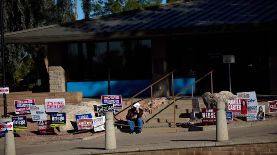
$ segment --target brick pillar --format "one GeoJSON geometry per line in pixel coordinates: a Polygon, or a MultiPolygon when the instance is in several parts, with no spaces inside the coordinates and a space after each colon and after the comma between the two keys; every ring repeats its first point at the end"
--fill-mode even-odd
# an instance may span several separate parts
{"type": "Polygon", "coordinates": [[[64,69],[60,66],[49,66],[49,88],[50,92],[65,92],[65,73],[64,69]]]}

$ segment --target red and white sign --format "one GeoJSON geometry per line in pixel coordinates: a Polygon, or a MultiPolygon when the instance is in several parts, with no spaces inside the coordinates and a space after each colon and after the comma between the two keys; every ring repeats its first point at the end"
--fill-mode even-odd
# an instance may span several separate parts
{"type": "Polygon", "coordinates": [[[64,108],[65,104],[65,99],[63,98],[56,98],[54,99],[45,99],[45,106],[46,112],[59,112],[64,108]]]}
{"type": "Polygon", "coordinates": [[[277,113],[277,100],[273,100],[275,101],[268,101],[269,113],[277,113]]]}
{"type": "Polygon", "coordinates": [[[8,94],[9,94],[9,87],[4,87],[0,88],[0,94],[5,94],[3,93],[8,94]]]}
{"type": "Polygon", "coordinates": [[[241,99],[236,98],[238,99],[229,99],[227,102],[227,107],[228,111],[233,112],[241,112],[241,99]]]}
{"type": "Polygon", "coordinates": [[[30,107],[34,105],[35,105],[35,99],[25,99],[21,100],[14,100],[15,112],[15,114],[26,114],[30,113],[30,107]]]}
{"type": "Polygon", "coordinates": [[[5,123],[0,123],[0,131],[2,132],[9,131],[13,131],[13,122],[3,122],[5,123]]]}
{"type": "Polygon", "coordinates": [[[202,119],[203,117],[202,122],[203,123],[216,123],[216,113],[217,109],[210,109],[202,108],[201,112],[202,110],[202,119]]]}
{"type": "Polygon", "coordinates": [[[86,130],[94,128],[93,127],[93,123],[91,118],[81,118],[83,119],[79,119],[78,118],[77,123],[78,130],[86,130]]]}

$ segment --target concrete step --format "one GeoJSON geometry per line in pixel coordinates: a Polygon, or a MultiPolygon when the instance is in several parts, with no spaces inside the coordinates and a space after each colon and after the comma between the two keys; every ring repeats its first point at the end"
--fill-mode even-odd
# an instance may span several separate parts
{"type": "MultiPolygon", "coordinates": [[[[175,109],[175,114],[178,115],[185,113],[191,113],[192,111],[192,109],[175,109]]],[[[169,114],[173,115],[174,113],[174,109],[170,108],[172,109],[167,109],[157,115],[158,116],[165,115],[169,115],[169,114]]]]}
{"type": "MultiPolygon", "coordinates": [[[[158,123],[170,123],[174,122],[174,118],[172,117],[168,118],[161,118],[157,119],[158,123]]],[[[176,116],[175,121],[177,123],[182,123],[187,122],[191,119],[187,118],[177,118],[176,116]]]]}
{"type": "Polygon", "coordinates": [[[169,123],[146,123],[146,125],[145,123],[143,127],[146,128],[158,128],[165,127],[169,127],[169,123]]]}

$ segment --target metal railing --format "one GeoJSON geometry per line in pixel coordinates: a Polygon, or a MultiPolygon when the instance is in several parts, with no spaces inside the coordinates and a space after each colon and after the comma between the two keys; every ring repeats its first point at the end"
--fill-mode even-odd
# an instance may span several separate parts
{"type": "Polygon", "coordinates": [[[145,88],[139,92],[137,93],[125,102],[125,103],[129,104],[127,103],[131,103],[130,105],[126,105],[128,106],[126,107],[122,110],[115,114],[115,116],[116,116],[123,112],[127,109],[131,107],[133,103],[134,98],[138,97],[140,95],[146,91],[150,88],[151,94],[151,102],[153,99],[153,86],[165,79],[171,75],[172,75],[173,78],[173,73],[177,70],[174,70],[170,72],[165,75],[156,81],[145,88]]]}
{"type": "MultiPolygon", "coordinates": [[[[175,104],[176,98],[177,97],[181,95],[182,93],[186,91],[190,88],[192,88],[191,91],[192,89],[191,97],[193,97],[194,85],[206,78],[206,77],[210,75],[210,81],[211,89],[211,93],[213,93],[213,74],[214,70],[211,71],[207,73],[203,76],[201,77],[197,80],[180,91],[180,92],[175,95],[174,88],[174,74],[176,71],[177,70],[173,70],[162,77],[139,92],[137,93],[125,102],[125,105],[127,105],[124,109],[115,114],[115,119],[118,120],[117,117],[118,115],[128,109],[132,106],[134,102],[133,103],[134,98],[138,97],[140,95],[145,92],[149,89],[150,89],[151,93],[151,104],[153,101],[153,86],[154,86],[163,80],[171,76],[171,91],[173,102],[170,103],[170,105],[175,104]]],[[[175,128],[176,120],[175,116],[176,112],[174,107],[174,126],[175,128]]],[[[141,99],[137,101],[135,101],[138,102],[143,100],[145,99],[141,99]]],[[[146,121],[146,123],[152,118],[154,117],[152,117],[146,121]]],[[[174,106],[175,108],[175,105],[174,106]]]]}
{"type": "MultiPolygon", "coordinates": [[[[194,89],[193,88],[195,85],[196,84],[198,83],[210,75],[211,89],[211,93],[213,93],[213,74],[214,70],[212,70],[201,77],[193,83],[189,85],[183,89],[178,93],[175,96],[173,91],[172,93],[173,101],[167,106],[159,111],[155,112],[157,113],[153,115],[145,121],[147,123],[148,122],[158,114],[162,111],[164,110],[173,104],[174,109],[173,116],[174,114],[173,120],[174,118],[173,122],[175,128],[176,122],[176,109],[175,107],[176,97],[180,96],[182,93],[186,91],[190,88],[192,88],[191,94],[191,98],[193,98],[194,94],[193,93],[194,89]]],[[[172,84],[172,85],[174,89],[174,84],[172,84]]]]}

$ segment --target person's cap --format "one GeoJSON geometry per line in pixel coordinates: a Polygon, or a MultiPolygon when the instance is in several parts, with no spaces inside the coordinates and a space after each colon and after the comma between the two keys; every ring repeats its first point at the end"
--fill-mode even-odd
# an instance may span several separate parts
{"type": "Polygon", "coordinates": [[[140,107],[140,103],[138,102],[134,104],[133,107],[138,108],[140,107]]]}

